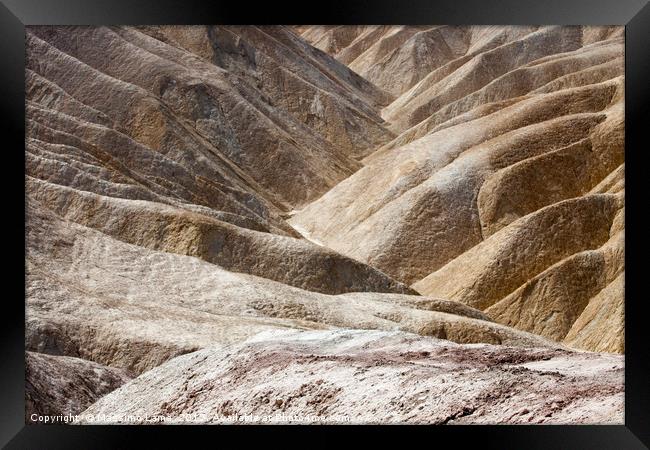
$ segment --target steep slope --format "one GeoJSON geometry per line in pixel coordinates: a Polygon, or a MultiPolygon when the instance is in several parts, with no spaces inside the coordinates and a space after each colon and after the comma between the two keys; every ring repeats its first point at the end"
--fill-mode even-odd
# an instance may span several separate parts
{"type": "Polygon", "coordinates": [[[427,33],[434,32],[441,27],[373,26],[309,27],[301,33],[302,37],[316,47],[330,54],[346,64],[353,70],[394,96],[398,95],[429,71],[432,64],[436,64],[435,57],[440,55],[442,49],[436,48],[433,52],[430,47],[423,43],[427,33]]]}
{"type": "Polygon", "coordinates": [[[86,409],[100,398],[129,381],[131,377],[123,370],[108,367],[82,359],[64,356],[57,356],[31,352],[26,352],[25,359],[26,374],[25,401],[26,405],[25,416],[26,423],[44,423],[45,417],[49,420],[55,420],[51,416],[60,416],[77,415],[86,409]]]}
{"type": "Polygon", "coordinates": [[[253,27],[249,26],[229,27],[183,27],[145,27],[144,31],[157,38],[185,49],[245,80],[258,89],[270,99],[273,105],[284,110],[351,156],[358,158],[375,149],[377,145],[390,139],[393,135],[385,129],[383,121],[378,113],[379,107],[387,105],[392,98],[344,65],[338,64],[329,57],[317,51],[284,27],[253,27]]]}
{"type": "Polygon", "coordinates": [[[456,302],[410,295],[370,293],[355,293],[332,296],[307,291],[258,277],[230,272],[201,259],[124,243],[96,230],[66,221],[31,201],[28,220],[27,301],[26,346],[28,350],[78,357],[138,373],[152,368],[175,356],[209,346],[237,343],[262,331],[277,329],[329,329],[335,327],[392,330],[399,330],[444,338],[459,342],[484,342],[526,346],[555,347],[551,341],[491,322],[483,313],[456,302]]]}
{"type": "Polygon", "coordinates": [[[303,38],[310,42],[316,47],[330,54],[378,86],[399,97],[425,78],[433,79],[432,74],[448,73],[483,52],[521,38],[536,30],[539,27],[467,26],[344,26],[328,27],[308,27],[298,30],[303,38]]]}
{"type": "Polygon", "coordinates": [[[130,27],[30,27],[27,34],[27,119],[26,164],[28,201],[33,200],[73,221],[102,230],[120,240],[150,248],[197,256],[232,270],[245,272],[320,292],[337,293],[353,291],[414,292],[376,270],[304,240],[283,219],[288,210],[318,195],[361,166],[351,156],[369,146],[374,148],[389,137],[375,108],[383,93],[327,55],[315,51],[284,27],[146,27],[147,34],[130,27]],[[320,101],[315,120],[307,119],[314,107],[303,103],[310,96],[320,101]],[[238,58],[238,45],[249,52],[238,58]],[[338,127],[344,122],[352,129],[338,127]]]}
{"type": "MultiPolygon", "coordinates": [[[[438,70],[432,71],[419,83],[391,104],[383,113],[395,129],[402,131],[426,120],[430,128],[482,104],[505,100],[523,95],[565,75],[578,73],[587,68],[592,69],[615,58],[622,59],[622,39],[614,36],[606,41],[589,42],[584,36],[585,32],[581,27],[545,27],[535,30],[519,27],[499,29],[500,39],[480,40],[460,58],[449,62],[438,70]],[[509,34],[504,30],[512,30],[509,34]]],[[[604,75],[595,73],[590,84],[602,80],[604,75]]],[[[623,74],[620,68],[617,75],[623,74]]]]}
{"type": "MultiPolygon", "coordinates": [[[[31,120],[54,130],[80,136],[81,132],[71,132],[70,127],[106,127],[108,136],[100,149],[109,152],[118,139],[127,139],[175,162],[193,174],[254,195],[257,203],[270,202],[284,211],[315,198],[360,167],[353,158],[391,138],[370,102],[379,92],[331,58],[321,53],[316,58],[290,33],[279,30],[274,33],[248,28],[255,53],[235,68],[236,62],[216,61],[229,69],[131,28],[83,27],[30,27],[27,36],[28,101],[37,103],[28,114],[31,120]],[[256,78],[274,87],[256,86],[256,78]],[[84,107],[71,107],[70,99],[84,107]],[[291,57],[293,64],[282,64],[291,57]],[[249,61],[251,67],[240,67],[249,61]],[[299,94],[288,96],[287,91],[299,94]]],[[[226,29],[220,32],[198,28],[215,47],[233,30],[226,29]]],[[[29,137],[56,144],[36,128],[29,137]]]]}
{"type": "Polygon", "coordinates": [[[122,241],[150,249],[197,257],[230,270],[256,275],[313,291],[337,294],[345,292],[364,291],[416,293],[405,285],[395,281],[373,268],[308,241],[251,230],[229,224],[216,218],[186,210],[149,201],[120,199],[98,195],[29,178],[27,185],[34,208],[51,212],[73,222],[93,228],[122,241]]]}
{"type": "Polygon", "coordinates": [[[467,346],[396,332],[348,331],[268,334],[222,350],[208,349],[176,358],[138,378],[100,400],[81,415],[80,423],[146,423],[147,419],[182,423],[189,417],[195,423],[413,423],[439,424],[623,423],[623,365],[621,356],[536,349],[525,349],[486,345],[467,346]]]}
{"type": "Polygon", "coordinates": [[[82,421],[92,422],[94,414],[164,415],[173,420],[198,412],[197,422],[225,422],[245,414],[274,414],[273,422],[295,421],[286,416],[346,417],[353,422],[472,423],[620,423],[622,419],[622,357],[571,350],[624,353],[624,50],[623,27],[378,26],[28,26],[26,32],[26,336],[29,413],[74,414],[90,406],[82,421]]]}
{"type": "MultiPolygon", "coordinates": [[[[594,27],[544,27],[534,30],[517,27],[462,27],[456,32],[467,34],[467,53],[433,71],[382,111],[394,130],[404,130],[397,138],[363,160],[366,166],[290,218],[290,223],[307,236],[349,256],[365,262],[406,283],[411,283],[422,294],[457,300],[482,309],[499,322],[562,341],[591,300],[623,271],[623,165],[624,160],[623,45],[620,28],[594,27]]],[[[592,342],[582,348],[623,352],[620,327],[603,324],[594,325],[607,345],[594,344],[594,328],[582,339],[572,335],[566,342],[592,342]]],[[[605,296],[615,303],[604,307],[620,312],[623,291],[605,296]]],[[[438,45],[448,41],[437,35],[438,45]]]]}

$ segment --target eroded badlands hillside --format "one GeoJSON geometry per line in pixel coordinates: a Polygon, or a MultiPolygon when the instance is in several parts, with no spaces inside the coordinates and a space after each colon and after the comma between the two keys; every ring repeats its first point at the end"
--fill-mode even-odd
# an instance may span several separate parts
{"type": "Polygon", "coordinates": [[[255,27],[251,26],[27,27],[26,90],[26,338],[30,412],[76,414],[124,383],[123,387],[90,409],[89,413],[160,414],[174,417],[192,410],[212,415],[277,413],[349,415],[354,421],[473,422],[622,422],[622,356],[573,351],[623,352],[624,214],[623,93],[623,28],[543,27],[255,27]],[[424,400],[371,394],[379,378],[424,400]],[[235,370],[247,383],[234,390],[209,377],[222,370],[235,370]],[[204,397],[174,391],[198,376],[211,386],[204,397]],[[516,415],[500,401],[507,392],[519,392],[508,401],[530,404],[516,415]],[[47,374],[66,373],[65,393],[47,374]],[[262,386],[274,395],[271,404],[255,397],[262,386]],[[417,365],[408,356],[418,348],[417,365]],[[374,408],[376,419],[361,416],[374,408]],[[557,396],[545,396],[552,384],[557,396]]]}
{"type": "Polygon", "coordinates": [[[264,335],[226,350],[207,349],[173,359],[101,399],[81,415],[81,423],[145,423],[144,417],[164,417],[171,423],[183,423],[184,417],[195,417],[198,423],[239,423],[241,419],[257,423],[304,423],[308,420],[338,423],[376,423],[479,424],[510,423],[522,424],[605,423],[617,422],[623,411],[623,366],[619,356],[544,349],[518,349],[481,344],[469,346],[397,332],[338,330],[264,335]]]}
{"type": "Polygon", "coordinates": [[[623,352],[624,206],[624,130],[623,37],[621,28],[565,27],[435,27],[424,29],[386,27],[328,28],[315,27],[304,31],[303,36],[364,74],[381,73],[382,78],[368,78],[398,96],[381,114],[399,136],[364,159],[364,167],[296,214],[290,221],[318,242],[379,269],[421,293],[457,301],[482,310],[496,321],[591,351],[623,352]],[[388,79],[392,63],[417,78],[398,89],[388,79]],[[433,53],[434,65],[425,76],[409,71],[433,53]]]}

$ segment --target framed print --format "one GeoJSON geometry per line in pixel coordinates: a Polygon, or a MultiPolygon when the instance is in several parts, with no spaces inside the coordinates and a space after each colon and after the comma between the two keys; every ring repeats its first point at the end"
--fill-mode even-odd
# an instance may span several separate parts
{"type": "Polygon", "coordinates": [[[253,430],[307,433],[364,429],[430,433],[493,448],[644,448],[648,443],[648,361],[641,290],[644,250],[640,201],[647,102],[649,6],[644,2],[427,2],[355,1],[328,5],[316,14],[296,5],[252,5],[223,3],[32,1],[3,3],[3,104],[10,161],[9,194],[25,188],[11,217],[24,217],[23,274],[11,277],[25,303],[13,299],[5,321],[3,441],[10,448],[131,445],[133,438],[198,432],[240,434],[253,430]]]}

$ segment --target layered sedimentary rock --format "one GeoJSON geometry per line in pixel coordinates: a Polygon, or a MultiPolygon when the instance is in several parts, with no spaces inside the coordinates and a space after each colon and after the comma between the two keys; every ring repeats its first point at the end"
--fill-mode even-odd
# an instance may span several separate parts
{"type": "Polygon", "coordinates": [[[590,423],[623,423],[623,365],[621,356],[580,353],[546,349],[524,349],[487,345],[465,346],[399,332],[337,331],[261,335],[243,344],[219,350],[207,349],[173,359],[103,398],[83,413],[79,423],[149,423],[161,420],[180,423],[189,420],[200,423],[387,423],[474,424],[510,423],[525,424],[590,423]]]}
{"type": "Polygon", "coordinates": [[[88,412],[180,417],[186,413],[211,413],[217,423],[242,414],[346,416],[354,422],[472,423],[620,423],[622,411],[622,360],[619,356],[577,352],[570,347],[598,352],[624,352],[624,88],[622,27],[355,26],[227,26],[37,27],[26,28],[26,337],[30,410],[52,414],[77,413],[135,375],[136,379],[91,406],[88,412]]]}
{"type": "Polygon", "coordinates": [[[34,202],[34,210],[45,209],[60,217],[94,229],[125,242],[152,249],[197,257],[233,271],[253,274],[311,290],[333,294],[354,291],[365,291],[415,293],[406,286],[393,280],[378,270],[307,241],[238,227],[215,218],[183,209],[149,201],[121,199],[98,195],[28,178],[27,186],[30,191],[30,201],[34,202]]]}
{"type": "MultiPolygon", "coordinates": [[[[125,163],[116,153],[121,151],[134,160],[133,171],[138,169],[138,160],[160,158],[159,180],[149,180],[154,191],[180,190],[181,180],[166,180],[188,172],[197,179],[195,190],[204,184],[218,200],[224,197],[239,204],[234,213],[245,216],[242,210],[253,208],[260,215],[270,214],[271,205],[282,208],[300,205],[318,196],[361,166],[353,157],[392,137],[369,102],[382,93],[331,58],[324,61],[321,54],[311,55],[308,47],[291,33],[281,42],[283,30],[248,28],[250,36],[230,36],[236,29],[223,31],[224,36],[210,28],[190,28],[186,34],[198,33],[216,51],[228,44],[221,41],[228,37],[249,49],[242,61],[220,62],[226,69],[200,56],[131,28],[83,27],[30,27],[27,36],[28,114],[31,126],[28,136],[49,143],[55,142],[77,148],[94,147],[96,158],[105,160],[111,156],[125,163]],[[254,77],[272,84],[274,91],[256,83],[254,77]],[[238,63],[244,72],[225,70],[238,63]],[[281,75],[291,79],[291,84],[277,77],[281,75]],[[165,165],[168,176],[161,178],[165,165]],[[339,139],[359,141],[343,143],[339,139]],[[292,64],[281,64],[291,58],[292,64]],[[220,188],[227,192],[218,196],[220,188]]],[[[116,167],[109,173],[114,177],[131,175],[124,168],[116,167]]],[[[197,199],[184,196],[187,202],[203,204],[197,199]]]]}
{"type": "Polygon", "coordinates": [[[74,357],[49,355],[40,353],[26,352],[25,419],[27,423],[45,423],[46,417],[50,424],[63,420],[71,421],[70,417],[79,414],[100,398],[129,381],[132,377],[123,370],[104,366],[90,361],[74,357]]]}
{"type": "MultiPolygon", "coordinates": [[[[460,56],[445,61],[383,109],[382,115],[400,136],[364,159],[364,167],[296,214],[289,222],[311,239],[371,265],[427,295],[456,300],[483,310],[496,321],[588,349],[622,352],[622,282],[597,298],[624,270],[623,247],[624,163],[623,44],[621,27],[457,27],[441,36],[442,28],[430,28],[427,32],[440,42],[457,42],[460,56]],[[593,309],[616,311],[616,326],[600,319],[593,309]],[[588,330],[579,318],[583,311],[596,321],[588,330]],[[583,324],[568,335],[574,323],[583,324]],[[600,333],[602,344],[594,343],[600,333]]],[[[362,54],[353,64],[376,64],[369,54],[362,54]]],[[[313,37],[313,30],[305,30],[302,35],[313,37]]]]}
{"type": "Polygon", "coordinates": [[[65,220],[30,203],[28,240],[31,244],[27,262],[27,306],[26,345],[29,350],[74,356],[139,373],[157,366],[172,357],[206,347],[240,342],[262,331],[277,329],[311,329],[350,328],[400,330],[467,343],[483,342],[521,346],[557,347],[552,341],[492,322],[484,313],[457,302],[412,295],[363,292],[340,295],[328,295],[307,291],[267,279],[229,271],[199,258],[155,250],[117,240],[98,231],[65,220]]]}

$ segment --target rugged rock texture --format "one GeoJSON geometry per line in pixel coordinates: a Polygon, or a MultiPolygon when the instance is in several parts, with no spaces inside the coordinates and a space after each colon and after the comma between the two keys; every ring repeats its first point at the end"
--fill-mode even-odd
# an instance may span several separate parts
{"type": "Polygon", "coordinates": [[[262,335],[243,344],[220,349],[207,349],[176,358],[148,372],[98,401],[81,415],[80,423],[149,423],[162,416],[171,422],[228,423],[243,421],[282,423],[298,423],[307,421],[357,423],[489,424],[497,423],[536,424],[568,423],[623,424],[623,362],[621,356],[542,349],[521,349],[483,344],[467,346],[401,333],[357,331],[322,331],[318,332],[262,335]]]}
{"type": "Polygon", "coordinates": [[[26,345],[29,350],[80,357],[137,373],[150,369],[177,355],[210,346],[237,343],[262,331],[273,329],[329,329],[335,327],[407,331],[467,343],[483,342],[521,346],[558,347],[551,341],[492,322],[484,313],[457,302],[413,295],[366,293],[354,293],[333,296],[306,291],[263,278],[230,272],[199,258],[158,251],[116,240],[99,231],[66,221],[30,202],[28,222],[28,240],[31,244],[27,262],[27,326],[26,345]]]}
{"type": "MultiPolygon", "coordinates": [[[[440,56],[433,59],[442,63],[381,111],[400,136],[364,159],[365,166],[292,217],[289,222],[311,239],[367,263],[427,295],[456,300],[486,311],[496,321],[590,350],[624,351],[621,333],[623,294],[621,282],[611,287],[606,295],[595,297],[624,271],[624,174],[623,40],[621,27],[451,27],[437,27],[424,31],[413,29],[411,40],[424,33],[439,44],[452,42],[448,61],[440,56]],[[598,320],[588,329],[581,326],[568,333],[573,325],[602,315],[612,310],[617,326],[598,320]]],[[[352,64],[378,64],[369,54],[362,54],[352,64]]],[[[313,39],[315,30],[303,30],[303,36],[313,39]]],[[[395,45],[399,52],[409,47],[404,43],[395,45]]],[[[325,37],[338,29],[320,30],[325,37]]],[[[332,51],[338,58],[343,50],[332,51]]]]}
{"type": "Polygon", "coordinates": [[[624,352],[624,118],[623,27],[361,26],[195,26],[73,27],[29,26],[26,35],[26,342],[33,407],[51,413],[80,411],[132,375],[138,378],[93,406],[88,411],[180,415],[189,412],[220,414],[347,414],[352,421],[451,423],[621,422],[623,385],[621,357],[573,351],[624,352]]]}
{"type": "Polygon", "coordinates": [[[375,107],[387,105],[393,98],[345,66],[333,62],[331,58],[317,51],[284,27],[252,27],[248,26],[232,27],[143,27],[145,32],[169,44],[181,47],[249,82],[272,100],[272,106],[283,109],[350,155],[360,157],[374,150],[378,143],[384,142],[393,136],[385,128],[375,107]]]}
{"type": "Polygon", "coordinates": [[[52,416],[78,415],[101,397],[128,382],[131,378],[125,371],[104,366],[87,360],[65,356],[56,356],[30,352],[26,352],[25,358],[26,368],[26,375],[25,398],[26,406],[25,417],[26,423],[43,423],[44,419],[39,420],[39,416],[50,416],[49,420],[55,420],[52,416]]]}
{"type": "Polygon", "coordinates": [[[379,271],[359,262],[307,241],[238,227],[205,215],[180,208],[142,200],[130,200],[98,195],[29,178],[26,183],[30,193],[30,202],[35,202],[35,208],[47,209],[60,217],[97,230],[125,242],[152,249],[197,257],[233,271],[253,274],[318,292],[335,293],[362,291],[414,293],[409,287],[393,280],[379,271]]]}
{"type": "MultiPolygon", "coordinates": [[[[192,27],[167,31],[182,42],[198,34],[195,44],[214,49],[224,60],[215,61],[208,53],[197,55],[132,28],[82,27],[29,27],[27,34],[27,61],[29,137],[50,144],[64,144],[89,155],[77,162],[93,165],[90,157],[114,163],[110,170],[94,174],[93,181],[107,188],[114,182],[139,185],[141,176],[148,191],[211,207],[210,199],[234,202],[226,211],[251,218],[268,215],[273,204],[283,210],[313,200],[361,166],[354,158],[392,137],[371,103],[383,93],[339,63],[316,52],[285,29],[244,27],[248,34],[239,37],[240,28],[192,27]],[[159,159],[154,179],[148,179],[141,166],[154,158],[159,159]],[[201,201],[182,190],[205,188],[201,201]],[[193,186],[183,186],[183,179],[189,171],[193,186]],[[274,90],[264,87],[263,83],[270,83],[274,90]]],[[[48,156],[57,150],[46,145],[41,152],[48,156]]],[[[57,172],[57,163],[50,162],[50,173],[57,172]]]]}

